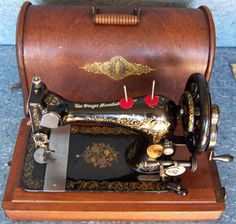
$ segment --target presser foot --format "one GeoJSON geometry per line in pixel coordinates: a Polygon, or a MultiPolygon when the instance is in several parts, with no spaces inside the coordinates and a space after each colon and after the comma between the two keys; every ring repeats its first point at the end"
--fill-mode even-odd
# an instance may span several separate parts
{"type": "Polygon", "coordinates": [[[35,147],[38,149],[35,151],[33,156],[35,161],[40,164],[44,164],[49,162],[49,161],[53,159],[53,157],[54,151],[49,149],[48,144],[49,144],[49,140],[47,135],[43,133],[37,133],[33,135],[33,139],[35,144],[35,147]]]}

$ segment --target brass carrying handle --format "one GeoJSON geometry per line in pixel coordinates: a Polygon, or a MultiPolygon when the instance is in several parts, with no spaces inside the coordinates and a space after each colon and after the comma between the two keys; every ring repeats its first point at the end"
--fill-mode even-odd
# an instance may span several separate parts
{"type": "Polygon", "coordinates": [[[140,20],[141,8],[134,8],[134,13],[133,15],[119,14],[109,14],[111,13],[105,14],[99,13],[99,8],[97,7],[92,7],[92,10],[94,22],[95,24],[110,25],[135,25],[139,24],[140,20]]]}

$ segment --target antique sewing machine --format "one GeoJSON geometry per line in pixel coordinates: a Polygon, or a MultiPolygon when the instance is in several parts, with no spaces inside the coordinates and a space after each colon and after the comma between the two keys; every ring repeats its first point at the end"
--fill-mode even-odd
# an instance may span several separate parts
{"type": "MultiPolygon", "coordinates": [[[[153,188],[152,191],[174,191],[180,195],[186,195],[187,191],[176,181],[176,177],[185,173],[187,168],[193,172],[197,170],[197,162],[196,155],[215,146],[217,137],[217,126],[219,118],[219,110],[217,105],[212,105],[207,82],[201,74],[193,74],[188,80],[183,94],[178,105],[166,97],[162,96],[153,96],[153,102],[150,103],[150,96],[136,98],[131,105],[123,106],[122,101],[90,104],[73,102],[66,100],[61,96],[48,90],[46,86],[39,77],[33,77],[28,103],[28,107],[32,130],[32,136],[36,150],[33,157],[37,164],[47,164],[44,179],[44,187],[40,190],[49,191],[65,191],[69,181],[78,181],[79,173],[86,173],[86,169],[93,173],[80,176],[81,181],[121,181],[139,181],[143,182],[147,181],[158,182],[162,188],[153,188]],[[126,137],[129,144],[125,143],[123,139],[111,140],[107,139],[102,143],[97,139],[99,135],[89,137],[92,145],[84,145],[72,138],[70,144],[70,125],[75,123],[103,125],[118,126],[127,129],[128,133],[126,137]],[[186,144],[192,156],[188,161],[174,158],[176,149],[175,145],[180,143],[186,144]],[[182,120],[183,128],[183,137],[178,140],[174,136],[177,120],[182,120]],[[136,141],[130,141],[134,132],[137,137],[136,141]],[[120,152],[115,148],[121,148],[120,152]],[[59,133],[58,138],[55,133],[59,133]]],[[[214,156],[211,152],[209,160],[218,160],[230,163],[234,158],[229,155],[214,156]]],[[[112,189],[119,192],[119,187],[112,189]]],[[[96,190],[106,190],[104,187],[96,190]]],[[[75,130],[80,126],[73,126],[75,130]]]]}
{"type": "Polygon", "coordinates": [[[210,11],[205,5],[195,9],[190,8],[134,7],[121,6],[49,5],[33,5],[29,2],[24,2],[18,17],[16,43],[18,68],[22,87],[25,114],[20,125],[2,206],[7,216],[12,219],[21,220],[86,220],[157,221],[215,220],[220,218],[224,210],[226,193],[221,184],[216,161],[232,162],[232,155],[215,155],[219,116],[219,110],[217,105],[212,104],[208,86],[214,62],[215,48],[215,32],[213,19],[210,11]]]}

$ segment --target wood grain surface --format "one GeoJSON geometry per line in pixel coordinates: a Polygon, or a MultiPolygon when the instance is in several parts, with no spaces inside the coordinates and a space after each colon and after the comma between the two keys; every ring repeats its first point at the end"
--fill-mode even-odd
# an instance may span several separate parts
{"type": "MultiPolygon", "coordinates": [[[[174,8],[142,7],[139,25],[130,26],[108,25],[94,25],[91,7],[87,6],[35,6],[25,2],[19,15],[17,30],[17,54],[19,70],[24,94],[24,101],[26,102],[33,75],[39,75],[51,91],[56,92],[69,100],[81,102],[105,102],[113,100],[118,100],[123,97],[123,84],[127,86],[129,96],[136,97],[150,94],[153,79],[157,82],[156,94],[166,96],[178,103],[183,92],[186,81],[191,74],[196,72],[204,74],[208,81],[210,78],[215,50],[215,34],[213,20],[210,12],[205,6],[198,9],[174,8]],[[95,62],[106,62],[115,56],[121,56],[130,62],[148,66],[152,69],[149,73],[141,75],[132,75],[120,80],[114,80],[105,75],[86,71],[82,68],[95,62]]],[[[104,6],[100,7],[101,13],[131,14],[133,7],[115,7],[104,6]]],[[[110,69],[125,69],[119,63],[110,69]]]]}

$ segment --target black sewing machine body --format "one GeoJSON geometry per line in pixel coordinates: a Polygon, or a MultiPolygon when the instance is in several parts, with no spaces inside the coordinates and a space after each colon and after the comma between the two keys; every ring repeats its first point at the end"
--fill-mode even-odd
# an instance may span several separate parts
{"type": "MultiPolygon", "coordinates": [[[[143,96],[134,100],[134,106],[130,109],[125,110],[121,108],[119,102],[97,103],[90,104],[67,101],[55,93],[49,91],[44,83],[36,76],[33,81],[28,103],[28,109],[31,120],[32,132],[30,156],[34,158],[35,172],[39,179],[44,179],[44,188],[42,184],[37,190],[56,191],[61,189],[56,186],[50,188],[45,177],[52,175],[55,180],[54,174],[56,167],[60,167],[60,160],[64,167],[64,181],[61,185],[66,185],[65,190],[108,190],[134,191],[142,189],[146,191],[162,191],[173,190],[180,195],[186,195],[187,191],[178,184],[175,177],[183,174],[189,167],[193,173],[197,168],[196,154],[211,148],[216,144],[217,130],[217,125],[219,117],[219,111],[217,106],[211,106],[210,96],[207,84],[202,75],[194,74],[188,80],[185,91],[180,101],[180,105],[176,105],[173,101],[163,96],[158,96],[159,102],[157,106],[150,107],[145,104],[143,96]],[[174,133],[178,119],[182,119],[184,132],[181,143],[185,143],[192,155],[188,160],[178,160],[174,158],[177,142],[174,133]],[[67,149],[63,156],[63,147],[67,149]],[[49,165],[57,162],[57,166],[49,165]],[[61,152],[56,156],[60,147],[61,152]],[[61,160],[62,156],[66,162],[61,160]]],[[[233,159],[227,155],[219,158],[228,162],[233,159]]],[[[24,180],[23,172],[23,185],[29,188],[24,180]]]]}

